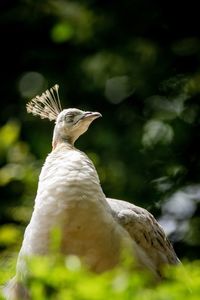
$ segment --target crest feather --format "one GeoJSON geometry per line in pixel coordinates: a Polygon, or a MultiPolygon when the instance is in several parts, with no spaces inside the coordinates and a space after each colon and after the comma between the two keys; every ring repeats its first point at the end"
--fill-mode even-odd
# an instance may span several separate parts
{"type": "Polygon", "coordinates": [[[58,115],[62,110],[58,91],[59,87],[57,84],[51,88],[50,89],[45,91],[41,96],[37,96],[31,100],[31,101],[26,104],[27,112],[39,116],[43,119],[46,118],[50,120],[51,121],[56,119],[58,115]]]}

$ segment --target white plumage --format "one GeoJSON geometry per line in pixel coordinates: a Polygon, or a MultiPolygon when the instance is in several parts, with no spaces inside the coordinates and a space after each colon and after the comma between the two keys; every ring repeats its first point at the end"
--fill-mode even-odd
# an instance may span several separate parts
{"type": "Polygon", "coordinates": [[[60,251],[64,254],[74,254],[79,256],[88,266],[92,271],[101,272],[113,267],[119,262],[121,250],[126,246],[130,249],[140,265],[144,266],[156,276],[160,277],[160,266],[164,263],[174,263],[179,262],[172,247],[161,228],[153,217],[145,210],[123,201],[112,199],[106,199],[101,187],[97,173],[93,164],[85,154],[74,147],[75,140],[87,130],[92,121],[101,116],[98,112],[86,112],[76,109],[66,109],[60,112],[60,106],[51,95],[54,91],[50,89],[40,97],[38,96],[28,104],[29,111],[44,117],[56,120],[53,138],[53,151],[49,154],[41,171],[33,214],[25,232],[23,243],[19,254],[17,266],[17,275],[8,285],[6,289],[7,299],[28,299],[28,293],[21,282],[26,274],[25,257],[33,255],[44,255],[50,252],[50,239],[53,228],[59,228],[61,235],[60,251]],[[50,106],[45,102],[50,99],[50,106]]]}
{"type": "Polygon", "coordinates": [[[162,269],[163,265],[168,264],[176,264],[180,262],[174,250],[172,245],[166,236],[164,231],[154,217],[145,209],[124,201],[122,200],[107,198],[107,201],[110,206],[112,210],[112,213],[117,222],[126,229],[130,236],[145,253],[151,262],[152,262],[157,273],[162,276],[162,269]]]}
{"type": "Polygon", "coordinates": [[[47,158],[40,175],[37,195],[36,197],[34,211],[30,223],[27,227],[22,247],[20,251],[20,256],[36,254],[45,254],[49,252],[49,241],[51,230],[55,227],[61,229],[61,251],[65,254],[74,254],[78,255],[84,259],[92,270],[99,272],[114,266],[118,262],[121,239],[125,237],[123,230],[120,226],[116,226],[116,222],[112,216],[110,208],[105,199],[105,197],[99,184],[98,176],[93,165],[86,155],[65,142],[61,142],[57,146],[47,158]]]}

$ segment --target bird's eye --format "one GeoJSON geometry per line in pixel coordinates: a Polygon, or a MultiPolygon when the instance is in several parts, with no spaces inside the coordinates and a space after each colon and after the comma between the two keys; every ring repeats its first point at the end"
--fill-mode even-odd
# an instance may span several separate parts
{"type": "Polygon", "coordinates": [[[65,122],[66,120],[69,124],[70,123],[74,121],[74,117],[75,117],[73,113],[69,113],[65,115],[65,122]]]}
{"type": "Polygon", "coordinates": [[[69,113],[65,116],[70,118],[74,117],[74,114],[73,113],[69,113]]]}
{"type": "Polygon", "coordinates": [[[74,117],[73,115],[66,115],[65,118],[66,121],[73,121],[74,117]]]}

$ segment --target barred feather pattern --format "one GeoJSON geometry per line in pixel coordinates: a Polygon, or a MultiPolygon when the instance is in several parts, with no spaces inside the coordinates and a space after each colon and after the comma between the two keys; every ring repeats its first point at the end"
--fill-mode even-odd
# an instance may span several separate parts
{"type": "Polygon", "coordinates": [[[62,110],[58,91],[59,87],[57,84],[51,88],[50,89],[45,91],[41,96],[37,96],[27,103],[26,107],[28,113],[32,113],[34,115],[39,116],[43,119],[46,118],[50,120],[51,121],[56,119],[58,115],[62,110]]]}

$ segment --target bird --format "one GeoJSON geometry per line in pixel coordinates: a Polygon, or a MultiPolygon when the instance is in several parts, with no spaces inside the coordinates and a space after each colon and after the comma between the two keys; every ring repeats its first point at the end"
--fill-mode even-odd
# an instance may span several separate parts
{"type": "Polygon", "coordinates": [[[25,283],[28,272],[27,263],[27,258],[37,255],[46,255],[50,253],[51,249],[51,233],[54,228],[58,228],[61,234],[61,238],[59,250],[62,254],[67,255],[72,254],[78,256],[91,271],[99,273],[109,270],[116,266],[120,261],[123,250],[126,249],[136,258],[137,266],[148,269],[155,277],[159,277],[157,270],[151,258],[147,255],[145,247],[141,247],[138,243],[136,238],[126,229],[127,223],[123,221],[121,208],[118,204],[115,208],[115,200],[107,199],[103,192],[97,172],[93,163],[85,153],[77,149],[74,145],[75,141],[87,130],[93,121],[101,117],[99,112],[84,111],[76,108],[70,108],[62,110],[58,93],[58,85],[56,85],[39,96],[34,97],[27,105],[27,111],[44,118],[55,121],[52,143],[52,151],[47,157],[40,173],[36,197],[33,212],[29,223],[25,231],[21,248],[18,256],[16,268],[16,275],[7,285],[3,291],[8,300],[29,300],[30,296],[25,283]]]}

